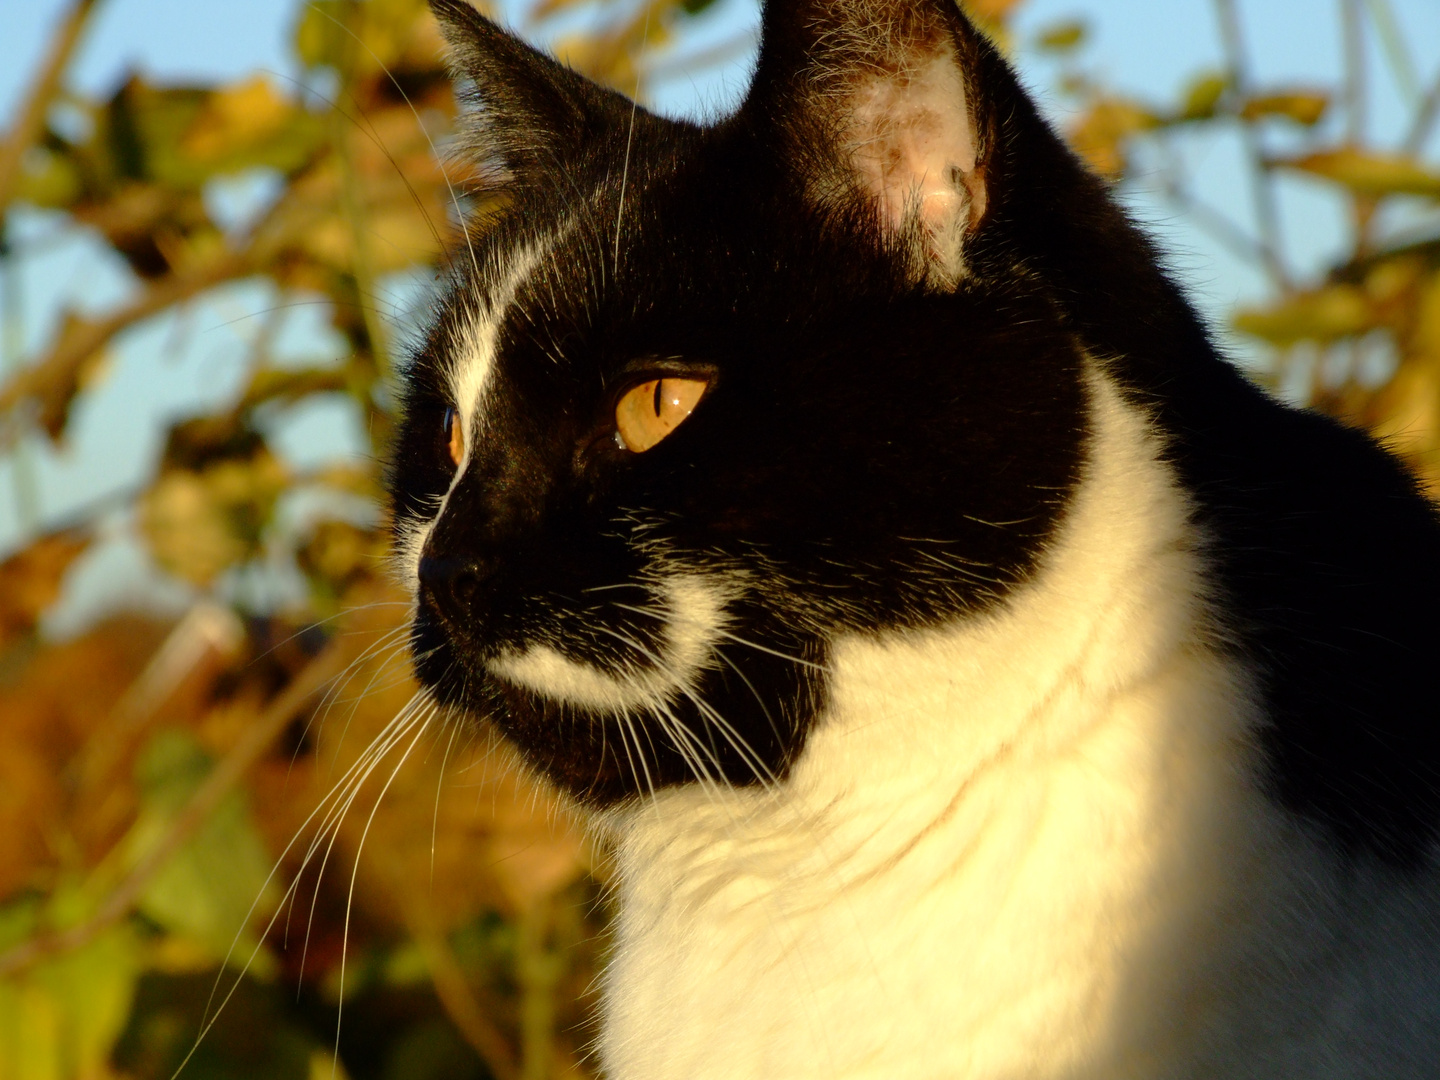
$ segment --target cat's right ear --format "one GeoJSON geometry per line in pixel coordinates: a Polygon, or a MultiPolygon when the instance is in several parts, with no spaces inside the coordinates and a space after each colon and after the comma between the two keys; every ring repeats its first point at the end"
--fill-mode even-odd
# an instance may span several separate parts
{"type": "Polygon", "coordinates": [[[449,48],[449,62],[466,115],[461,126],[466,148],[479,170],[481,183],[488,188],[505,188],[545,182],[564,170],[577,149],[602,136],[618,109],[628,103],[511,35],[478,12],[467,0],[428,0],[449,48]]]}
{"type": "Polygon", "coordinates": [[[904,252],[912,276],[933,288],[948,289],[967,273],[966,247],[996,202],[991,187],[996,138],[987,96],[982,91],[989,70],[1004,63],[953,0],[775,0],[765,6],[760,57],[746,109],[762,123],[779,129],[781,147],[811,201],[827,208],[862,206],[892,247],[904,252]]]}

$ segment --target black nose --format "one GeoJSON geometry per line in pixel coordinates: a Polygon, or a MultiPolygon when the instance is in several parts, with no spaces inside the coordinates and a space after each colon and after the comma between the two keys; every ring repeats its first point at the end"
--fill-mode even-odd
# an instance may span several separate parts
{"type": "Polygon", "coordinates": [[[464,622],[474,619],[482,585],[491,575],[493,569],[478,561],[452,556],[426,556],[421,557],[418,570],[418,577],[422,600],[427,601],[449,619],[464,622]]]}

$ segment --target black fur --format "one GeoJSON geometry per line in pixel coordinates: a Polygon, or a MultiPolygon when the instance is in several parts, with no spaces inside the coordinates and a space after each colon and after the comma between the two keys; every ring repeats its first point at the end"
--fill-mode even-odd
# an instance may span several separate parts
{"type": "Polygon", "coordinates": [[[1408,865],[1433,841],[1440,814],[1440,748],[1427,669],[1438,648],[1437,518],[1399,465],[1360,433],[1271,401],[1224,362],[1146,240],[1040,118],[996,50],[947,4],[896,1],[901,35],[948,34],[965,68],[989,205],[965,242],[966,275],[952,293],[924,287],[901,237],[885,236],[841,167],[825,84],[836,58],[817,47],[817,25],[841,18],[828,3],[794,3],[768,13],[754,88],[738,114],[708,129],[657,118],[513,41],[459,0],[432,0],[482,112],[472,150],[509,200],[460,256],[431,332],[407,373],[406,414],[393,474],[397,527],[433,516],[451,478],[442,421],[449,403],[443,371],[485,284],[476,268],[542,237],[553,243],[503,321],[483,430],[424,552],[413,641],[420,675],[442,701],[498,724],[542,771],[581,799],[599,805],[709,772],[737,785],[787,771],[824,701],[825,640],[837,630],[933,624],[996,602],[1030,573],[1079,479],[1086,446],[1083,356],[1098,356],[1163,433],[1215,573],[1221,632],[1259,678],[1271,722],[1261,736],[1275,796],[1346,847],[1408,865]],[[604,670],[645,668],[660,645],[651,574],[660,566],[732,571],[742,581],[720,660],[671,717],[640,717],[636,728],[541,698],[491,676],[484,665],[505,649],[540,641],[604,670]],[[644,378],[688,373],[714,380],[696,414],[651,452],[629,455],[611,441],[616,398],[644,378]]]}

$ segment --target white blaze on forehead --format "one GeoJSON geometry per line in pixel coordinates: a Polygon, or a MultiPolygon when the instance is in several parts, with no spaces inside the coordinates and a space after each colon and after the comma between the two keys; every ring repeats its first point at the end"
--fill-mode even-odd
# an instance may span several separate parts
{"type": "MultiPolygon", "coordinates": [[[[618,714],[665,706],[692,688],[696,677],[711,664],[714,647],[724,628],[726,601],[732,591],[713,575],[683,574],[670,577],[665,584],[665,621],[659,645],[636,642],[652,652],[645,665],[615,675],[584,662],[571,659],[550,645],[534,645],[522,651],[504,654],[488,665],[493,674],[555,700],[608,713],[618,714]]],[[[601,632],[608,648],[623,649],[621,641],[611,641],[601,632]]]]}
{"type": "Polygon", "coordinates": [[[472,309],[471,318],[461,326],[448,366],[447,374],[452,398],[462,417],[467,432],[473,432],[475,419],[495,366],[499,329],[522,284],[530,277],[553,245],[553,238],[548,237],[540,241],[521,245],[496,258],[487,269],[488,286],[472,309]]]}
{"type": "Polygon", "coordinates": [[[475,302],[469,318],[462,323],[444,370],[452,401],[460,412],[465,433],[463,458],[452,477],[449,489],[435,503],[433,516],[402,521],[397,549],[397,567],[402,586],[413,595],[418,591],[419,562],[427,540],[469,458],[477,427],[476,418],[482,397],[493,372],[499,328],[521,285],[534,271],[553,246],[553,237],[519,246],[489,262],[485,277],[489,284],[475,302]]]}

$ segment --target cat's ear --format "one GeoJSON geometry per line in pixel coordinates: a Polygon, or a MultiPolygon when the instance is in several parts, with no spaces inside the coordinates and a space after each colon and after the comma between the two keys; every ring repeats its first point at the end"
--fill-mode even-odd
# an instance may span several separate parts
{"type": "Polygon", "coordinates": [[[754,93],[765,100],[763,108],[785,131],[812,198],[825,202],[858,195],[871,206],[885,235],[905,248],[915,275],[933,287],[950,288],[965,274],[965,242],[980,226],[992,201],[987,186],[987,156],[993,143],[974,72],[979,60],[993,58],[993,50],[951,0],[803,0],[767,4],[754,93]]]}
{"type": "Polygon", "coordinates": [[[466,113],[463,129],[466,145],[481,171],[482,183],[493,188],[551,180],[579,150],[613,123],[616,109],[629,103],[526,44],[481,15],[467,0],[428,0],[449,47],[449,60],[466,113]]]}

